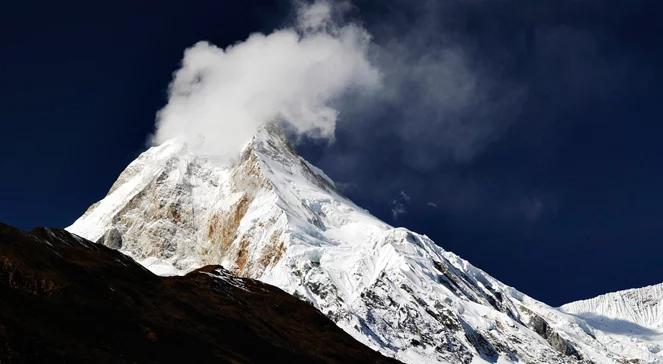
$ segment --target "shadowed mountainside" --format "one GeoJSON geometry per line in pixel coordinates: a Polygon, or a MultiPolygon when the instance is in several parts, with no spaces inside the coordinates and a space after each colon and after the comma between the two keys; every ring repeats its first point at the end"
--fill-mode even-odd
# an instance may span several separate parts
{"type": "Polygon", "coordinates": [[[235,277],[219,266],[207,266],[180,277],[158,277],[119,252],[91,242],[62,230],[39,228],[27,233],[0,223],[0,347],[0,363],[60,361],[73,362],[135,362],[148,363],[185,361],[194,362],[257,362],[272,361],[303,362],[364,362],[387,363],[397,361],[386,358],[355,341],[310,305],[276,288],[254,280],[235,277]]]}

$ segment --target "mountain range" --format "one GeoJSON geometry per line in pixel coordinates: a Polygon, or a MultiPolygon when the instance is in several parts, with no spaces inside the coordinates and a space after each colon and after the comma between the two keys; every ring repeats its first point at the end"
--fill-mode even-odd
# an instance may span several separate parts
{"type": "Polygon", "coordinates": [[[159,276],[183,276],[169,280],[186,279],[203,267],[213,265],[224,266],[223,274],[205,271],[211,275],[234,276],[260,281],[279,288],[302,301],[310,303],[353,338],[384,355],[408,363],[663,363],[663,323],[661,285],[637,290],[620,292],[555,308],[538,301],[505,284],[421,234],[387,224],[345,198],[330,178],[298,155],[278,126],[270,125],[260,129],[235,160],[229,161],[194,153],[188,145],[174,139],[145,151],[122,172],[105,197],[87,210],[67,231],[125,254],[159,276]]]}

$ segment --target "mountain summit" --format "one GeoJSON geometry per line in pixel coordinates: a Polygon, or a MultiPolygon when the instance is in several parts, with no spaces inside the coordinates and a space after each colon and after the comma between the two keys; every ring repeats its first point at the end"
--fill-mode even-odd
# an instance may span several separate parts
{"type": "Polygon", "coordinates": [[[446,251],[425,236],[384,223],[340,194],[330,178],[298,155],[278,128],[270,125],[259,130],[235,161],[223,163],[211,157],[192,154],[186,146],[174,140],[149,149],[127,167],[102,200],[91,206],[67,231],[122,251],[159,275],[179,275],[209,264],[219,264],[237,275],[261,280],[309,302],[362,343],[407,363],[501,363],[518,362],[541,363],[573,363],[578,362],[615,363],[637,358],[644,362],[657,362],[663,358],[651,343],[605,333],[579,316],[568,314],[537,301],[504,284],[452,253],[446,251]]]}

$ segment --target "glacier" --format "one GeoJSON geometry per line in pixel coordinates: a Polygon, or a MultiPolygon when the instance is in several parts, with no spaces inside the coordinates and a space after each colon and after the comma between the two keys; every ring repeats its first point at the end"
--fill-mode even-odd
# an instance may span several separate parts
{"type": "Polygon", "coordinates": [[[122,172],[105,197],[93,205],[66,230],[119,250],[159,275],[181,275],[208,264],[220,264],[236,275],[257,279],[280,288],[312,304],[361,343],[406,363],[587,363],[663,362],[661,317],[638,337],[614,333],[611,328],[597,324],[597,316],[612,314],[608,308],[597,309],[600,305],[575,303],[558,309],[538,301],[501,282],[453,253],[445,250],[426,236],[383,222],[342,195],[328,176],[298,155],[279,128],[270,124],[260,129],[235,160],[225,161],[192,153],[186,144],[172,140],[145,151],[122,172]],[[583,315],[585,309],[595,312],[596,316],[583,315]]]}

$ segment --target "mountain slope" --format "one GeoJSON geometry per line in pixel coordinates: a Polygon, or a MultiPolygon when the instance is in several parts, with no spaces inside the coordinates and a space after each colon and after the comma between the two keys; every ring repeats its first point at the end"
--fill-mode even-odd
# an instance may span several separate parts
{"type": "Polygon", "coordinates": [[[601,316],[608,319],[624,321],[634,323],[646,328],[657,329],[663,329],[663,282],[661,284],[609,293],[590,299],[578,301],[563,305],[561,309],[566,312],[589,318],[596,316],[601,316]]]}
{"type": "Polygon", "coordinates": [[[219,266],[207,266],[180,277],[157,277],[120,253],[60,230],[39,229],[27,234],[0,223],[0,358],[1,363],[36,362],[258,362],[272,361],[345,363],[350,362],[393,362],[355,341],[312,307],[276,288],[253,280],[234,277],[219,266]]]}
{"type": "Polygon", "coordinates": [[[445,251],[424,235],[385,224],[338,193],[330,179],[296,154],[276,128],[267,126],[258,132],[235,162],[224,164],[211,158],[189,153],[186,146],[173,141],[147,150],[122,173],[105,198],[92,207],[67,230],[87,238],[121,250],[158,274],[181,274],[206,264],[220,264],[237,274],[270,283],[311,303],[354,337],[369,346],[407,362],[433,362],[450,363],[495,362],[566,363],[592,361],[606,363],[634,357],[652,362],[658,358],[645,348],[630,343],[628,357],[596,340],[590,326],[582,319],[547,306],[505,285],[451,252],[445,251]]]}
{"type": "Polygon", "coordinates": [[[585,300],[578,301],[563,305],[560,309],[583,319],[593,328],[596,338],[605,345],[611,347],[622,348],[626,352],[632,349],[623,343],[637,343],[639,347],[644,347],[653,354],[657,354],[660,359],[663,355],[663,282],[661,284],[609,293],[585,300]]]}

